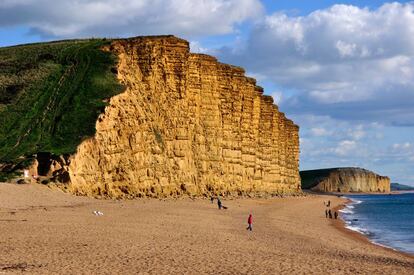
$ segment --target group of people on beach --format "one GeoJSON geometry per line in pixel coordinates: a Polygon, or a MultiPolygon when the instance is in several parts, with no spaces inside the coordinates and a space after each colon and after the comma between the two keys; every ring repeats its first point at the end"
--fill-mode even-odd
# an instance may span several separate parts
{"type": "MultiPolygon", "coordinates": [[[[333,218],[336,219],[338,218],[338,212],[336,211],[332,211],[330,207],[331,206],[331,202],[329,199],[326,203],[324,200],[324,205],[326,206],[325,213],[326,218],[333,219],[333,218]]],[[[245,229],[252,231],[252,225],[253,219],[252,214],[249,214],[247,222],[248,223],[248,227],[245,229]]],[[[219,210],[223,209],[227,209],[227,207],[223,206],[222,202],[219,196],[216,198],[217,202],[217,205],[219,210]]],[[[212,204],[214,203],[214,198],[212,195],[210,199],[212,204]]]]}
{"type": "MultiPolygon", "coordinates": [[[[252,224],[253,220],[251,212],[248,217],[247,224],[248,222],[248,227],[245,229],[248,230],[252,231],[252,224]]],[[[223,205],[221,200],[220,197],[215,198],[217,199],[217,205],[219,210],[223,209],[227,209],[228,208],[223,205]]],[[[212,204],[214,203],[214,198],[212,195],[210,199],[212,204]]]]}
{"type": "Polygon", "coordinates": [[[326,205],[325,214],[326,218],[330,217],[328,218],[333,219],[337,219],[338,217],[338,215],[337,211],[333,211],[335,212],[332,214],[332,210],[330,208],[331,203],[329,199],[328,202],[324,202],[325,207],[326,205]]]}

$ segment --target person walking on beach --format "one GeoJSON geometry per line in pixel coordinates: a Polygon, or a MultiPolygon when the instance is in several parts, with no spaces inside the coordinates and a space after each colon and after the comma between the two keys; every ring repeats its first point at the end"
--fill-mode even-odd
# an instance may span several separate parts
{"type": "Polygon", "coordinates": [[[212,195],[210,199],[212,204],[214,203],[214,197],[212,195]]]}
{"type": "Polygon", "coordinates": [[[334,214],[334,218],[337,219],[338,215],[338,214],[335,210],[334,214]]]}
{"type": "Polygon", "coordinates": [[[330,219],[332,219],[332,214],[331,209],[329,209],[328,214],[330,219]]]}
{"type": "Polygon", "coordinates": [[[248,227],[245,229],[248,230],[252,231],[252,214],[249,214],[248,221],[248,227]]]}
{"type": "Polygon", "coordinates": [[[330,207],[330,200],[328,200],[327,207],[330,207]]]}
{"type": "Polygon", "coordinates": [[[217,197],[218,210],[219,209],[220,211],[222,207],[222,203],[220,197],[217,197]]]}
{"type": "Polygon", "coordinates": [[[325,215],[327,219],[328,217],[328,211],[329,210],[325,209],[325,215]]]}

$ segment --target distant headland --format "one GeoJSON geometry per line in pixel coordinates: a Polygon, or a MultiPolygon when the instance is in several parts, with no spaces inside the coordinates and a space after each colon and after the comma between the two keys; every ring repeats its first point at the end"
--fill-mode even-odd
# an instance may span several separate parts
{"type": "Polygon", "coordinates": [[[371,171],[362,168],[350,167],[345,167],[341,168],[333,168],[312,170],[300,171],[302,189],[324,192],[342,192],[346,193],[351,192],[378,192],[383,193],[390,192],[390,181],[389,177],[379,175],[371,171]]]}

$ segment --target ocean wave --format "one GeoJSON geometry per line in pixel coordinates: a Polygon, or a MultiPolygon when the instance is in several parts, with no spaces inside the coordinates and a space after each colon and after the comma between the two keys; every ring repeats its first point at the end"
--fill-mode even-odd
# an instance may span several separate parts
{"type": "Polygon", "coordinates": [[[352,210],[348,208],[344,208],[338,211],[345,214],[354,214],[354,210],[353,212],[352,210]]]}
{"type": "Polygon", "coordinates": [[[359,204],[363,202],[363,201],[352,198],[351,197],[352,204],[359,204]]]}
{"type": "Polygon", "coordinates": [[[368,231],[367,233],[367,230],[361,227],[360,227],[353,225],[347,224],[345,227],[350,230],[360,233],[364,235],[367,235],[368,231]]]}
{"type": "Polygon", "coordinates": [[[349,229],[350,230],[361,234],[367,236],[369,241],[373,244],[390,249],[395,251],[399,251],[399,250],[407,252],[412,254],[412,247],[410,251],[410,246],[408,245],[397,245],[396,247],[392,247],[389,243],[391,242],[395,242],[395,240],[388,240],[380,237],[376,234],[372,232],[371,232],[365,228],[358,226],[354,225],[350,222],[346,222],[345,228],[349,229]]]}
{"type": "Polygon", "coordinates": [[[398,249],[392,247],[378,242],[371,240],[370,241],[370,242],[376,245],[390,249],[395,250],[393,251],[398,251],[398,249]]]}
{"type": "Polygon", "coordinates": [[[371,243],[391,249],[414,254],[414,237],[412,234],[412,225],[410,222],[414,217],[413,204],[414,200],[414,196],[395,195],[391,196],[365,195],[366,196],[354,198],[350,197],[348,202],[341,211],[341,217],[345,223],[345,228],[363,235],[367,237],[371,243]]]}
{"type": "Polygon", "coordinates": [[[352,210],[356,207],[353,205],[356,205],[361,203],[364,201],[354,199],[352,198],[348,198],[352,201],[350,203],[346,204],[344,208],[338,211],[344,214],[354,214],[356,213],[352,210]]]}

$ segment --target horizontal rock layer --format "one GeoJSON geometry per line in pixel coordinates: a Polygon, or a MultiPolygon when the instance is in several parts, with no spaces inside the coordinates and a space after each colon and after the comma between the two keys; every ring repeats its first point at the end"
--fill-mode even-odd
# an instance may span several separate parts
{"type": "Polygon", "coordinates": [[[120,81],[126,88],[125,92],[110,99],[109,104],[96,123],[96,136],[82,142],[72,160],[69,169],[71,182],[70,188],[74,193],[115,197],[141,197],[146,196],[157,197],[187,195],[278,193],[292,193],[300,191],[298,126],[279,112],[271,96],[264,96],[262,88],[258,87],[255,80],[245,76],[242,68],[220,63],[212,56],[190,53],[188,41],[171,36],[155,37],[141,37],[115,41],[106,49],[116,54],[119,59],[117,75],[120,81]]]}
{"type": "Polygon", "coordinates": [[[326,192],[390,192],[390,179],[385,176],[381,176],[367,170],[359,168],[335,168],[331,169],[311,170],[305,171],[301,171],[300,174],[302,178],[302,187],[306,188],[303,184],[304,180],[308,181],[308,186],[312,190],[326,192]]]}

